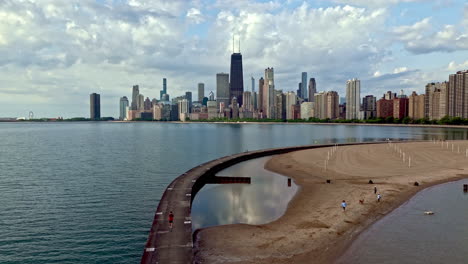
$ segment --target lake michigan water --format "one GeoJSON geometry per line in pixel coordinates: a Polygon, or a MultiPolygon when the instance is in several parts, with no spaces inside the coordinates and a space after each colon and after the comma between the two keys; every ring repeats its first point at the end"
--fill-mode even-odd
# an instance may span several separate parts
{"type": "Polygon", "coordinates": [[[201,163],[223,156],[250,150],[287,146],[336,142],[374,141],[388,138],[415,139],[468,139],[468,129],[436,128],[288,124],[188,124],[162,123],[118,123],[86,122],[82,123],[0,123],[0,263],[138,263],[160,198],[167,185],[180,174],[201,163]]]}

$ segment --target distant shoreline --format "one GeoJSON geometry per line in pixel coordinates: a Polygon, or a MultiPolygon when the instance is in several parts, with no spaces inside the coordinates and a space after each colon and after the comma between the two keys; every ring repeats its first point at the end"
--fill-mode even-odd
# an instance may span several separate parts
{"type": "Polygon", "coordinates": [[[188,121],[184,122],[180,121],[122,121],[118,120],[110,121],[39,121],[29,121],[0,121],[0,123],[68,123],[99,122],[122,123],[160,123],[183,124],[223,124],[240,125],[247,124],[284,125],[297,125],[295,124],[304,125],[332,125],[355,126],[377,126],[400,127],[408,127],[443,128],[459,128],[468,129],[468,125],[448,125],[426,124],[396,124],[374,123],[330,123],[308,122],[248,122],[244,121],[240,122],[202,122],[204,121],[196,122],[188,121]]]}

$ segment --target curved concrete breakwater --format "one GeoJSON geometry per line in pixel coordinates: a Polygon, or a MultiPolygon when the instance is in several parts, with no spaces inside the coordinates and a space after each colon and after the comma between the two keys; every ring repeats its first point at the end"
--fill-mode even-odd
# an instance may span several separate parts
{"type": "MultiPolygon", "coordinates": [[[[213,180],[216,173],[235,164],[251,159],[272,155],[281,154],[296,151],[318,148],[332,147],[336,144],[326,144],[322,145],[312,145],[270,149],[241,153],[230,156],[220,158],[203,164],[191,169],[178,177],[168,186],[159,203],[150,232],[149,236],[147,240],[142,258],[141,263],[163,264],[170,263],[191,263],[193,258],[193,242],[191,218],[191,205],[194,197],[199,190],[207,183],[213,180]],[[173,211],[175,218],[173,231],[169,230],[167,219],[170,211],[173,211]]],[[[381,144],[387,142],[367,142],[363,143],[353,143],[339,144],[339,146],[346,146],[366,144],[381,144]]]]}

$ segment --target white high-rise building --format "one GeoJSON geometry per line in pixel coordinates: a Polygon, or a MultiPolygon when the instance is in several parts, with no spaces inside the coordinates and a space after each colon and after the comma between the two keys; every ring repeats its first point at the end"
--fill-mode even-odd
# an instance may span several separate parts
{"type": "Polygon", "coordinates": [[[359,119],[360,115],[360,80],[357,79],[347,80],[346,95],[346,119],[350,120],[353,119],[359,119]]]}
{"type": "Polygon", "coordinates": [[[301,105],[301,119],[303,119],[307,120],[310,118],[314,117],[314,102],[303,102],[301,105]]]}
{"type": "Polygon", "coordinates": [[[189,100],[185,99],[183,99],[178,101],[179,118],[181,121],[185,121],[189,114],[189,100]]]}

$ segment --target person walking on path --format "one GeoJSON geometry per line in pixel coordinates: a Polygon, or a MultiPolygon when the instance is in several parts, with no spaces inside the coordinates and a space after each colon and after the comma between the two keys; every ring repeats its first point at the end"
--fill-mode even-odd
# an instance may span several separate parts
{"type": "Polygon", "coordinates": [[[380,201],[382,197],[380,194],[380,192],[377,196],[377,202],[381,202],[380,201]]]}
{"type": "Polygon", "coordinates": [[[344,212],[346,209],[347,204],[344,199],[341,204],[341,205],[343,209],[344,212]]]}
{"type": "Polygon", "coordinates": [[[374,194],[378,193],[377,192],[377,187],[375,185],[374,190],[374,194]]]}
{"type": "Polygon", "coordinates": [[[174,217],[174,215],[172,211],[170,211],[168,218],[169,223],[169,227],[171,230],[172,232],[174,217]]]}

